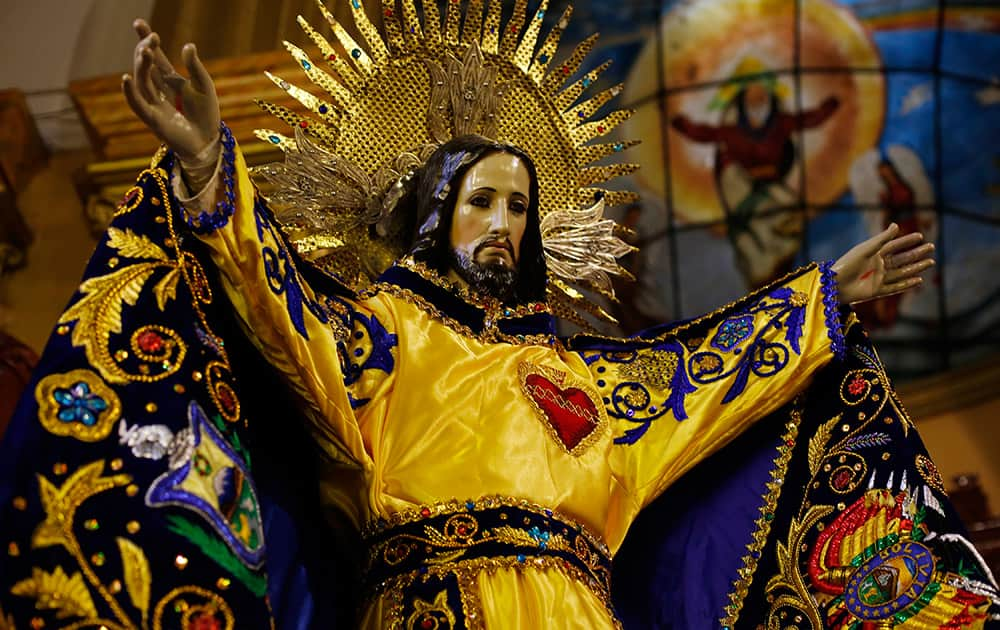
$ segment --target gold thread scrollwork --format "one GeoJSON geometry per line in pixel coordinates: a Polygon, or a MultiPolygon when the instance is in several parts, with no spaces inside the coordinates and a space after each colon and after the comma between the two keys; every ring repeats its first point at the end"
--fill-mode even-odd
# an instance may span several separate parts
{"type": "Polygon", "coordinates": [[[771,603],[767,627],[781,627],[778,617],[781,609],[790,608],[799,612],[803,618],[809,622],[814,630],[819,630],[825,626],[821,616],[798,568],[800,563],[799,557],[803,541],[811,529],[822,519],[834,510],[828,506],[812,506],[801,520],[792,518],[787,543],[777,543],[776,552],[779,571],[768,582],[765,589],[771,603]],[[775,596],[776,591],[781,593],[775,596]]]}
{"type": "Polygon", "coordinates": [[[414,611],[408,618],[406,622],[406,630],[414,630],[418,628],[422,630],[443,630],[456,627],[457,620],[448,603],[448,597],[447,590],[442,590],[435,598],[433,602],[428,602],[420,598],[414,598],[414,611]]]}
{"type": "Polygon", "coordinates": [[[110,346],[112,335],[121,333],[124,307],[136,305],[147,283],[158,270],[168,270],[153,289],[154,294],[161,311],[175,295],[176,281],[174,277],[179,263],[171,259],[161,247],[143,235],[112,227],[108,231],[108,247],[117,251],[119,255],[126,258],[147,260],[126,265],[106,275],[87,278],[80,286],[81,297],[62,314],[58,324],[74,324],[70,338],[74,346],[83,348],[88,360],[108,383],[123,384],[131,382],[155,382],[170,376],[180,368],[180,361],[175,361],[164,368],[163,363],[151,365],[145,363],[146,369],[137,374],[129,371],[122,364],[128,357],[127,353],[117,352],[113,355],[110,346]]]}

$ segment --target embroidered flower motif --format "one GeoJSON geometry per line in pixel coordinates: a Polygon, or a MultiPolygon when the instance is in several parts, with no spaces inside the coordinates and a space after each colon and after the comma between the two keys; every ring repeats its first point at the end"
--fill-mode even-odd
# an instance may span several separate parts
{"type": "Polygon", "coordinates": [[[710,343],[714,347],[724,351],[728,351],[732,349],[737,345],[747,339],[753,332],[753,318],[750,314],[728,319],[721,325],[710,343]]]}
{"type": "Polygon", "coordinates": [[[91,392],[89,385],[83,381],[79,381],[66,388],[58,388],[54,390],[53,397],[59,406],[57,416],[59,420],[68,423],[79,422],[88,427],[92,427],[97,423],[98,415],[108,408],[108,403],[98,395],[91,392]]]}

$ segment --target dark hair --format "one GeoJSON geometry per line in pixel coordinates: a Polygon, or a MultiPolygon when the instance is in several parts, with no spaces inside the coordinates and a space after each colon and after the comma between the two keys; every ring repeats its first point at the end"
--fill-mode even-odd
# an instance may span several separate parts
{"type": "Polygon", "coordinates": [[[414,181],[409,193],[399,203],[396,211],[415,218],[409,252],[411,256],[442,275],[446,274],[452,262],[450,236],[451,224],[462,178],[471,167],[486,156],[497,153],[506,153],[518,157],[528,170],[530,182],[526,229],[522,238],[513,300],[518,303],[544,301],[547,277],[540,230],[538,178],[533,161],[524,151],[516,147],[476,135],[463,135],[450,140],[436,149],[421,168],[414,175],[414,181]]]}

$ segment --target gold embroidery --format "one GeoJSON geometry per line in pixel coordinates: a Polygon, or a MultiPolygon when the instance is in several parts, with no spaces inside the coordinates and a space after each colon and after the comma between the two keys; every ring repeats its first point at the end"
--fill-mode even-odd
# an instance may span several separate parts
{"type": "Polygon", "coordinates": [[[678,367],[678,355],[673,352],[652,350],[648,352],[641,352],[632,362],[618,364],[618,374],[620,379],[644,384],[662,390],[668,390],[678,367]]]}
{"type": "Polygon", "coordinates": [[[121,415],[121,403],[116,393],[93,372],[85,369],[78,369],[62,374],[51,374],[41,379],[35,389],[35,397],[39,408],[38,418],[43,427],[54,435],[71,437],[88,442],[100,441],[108,436],[121,415]]]}
{"type": "MultiPolygon", "coordinates": [[[[493,572],[503,569],[512,569],[518,571],[558,571],[571,580],[586,585],[594,595],[606,608],[609,619],[617,629],[621,630],[622,626],[614,611],[610,595],[600,584],[584,571],[559,558],[548,556],[539,556],[522,563],[516,557],[493,557],[465,560],[444,564],[427,565],[425,572],[413,571],[388,580],[383,588],[374,595],[388,603],[389,628],[399,628],[403,622],[400,612],[405,589],[417,579],[438,578],[449,575],[468,576],[466,582],[471,590],[475,588],[473,577],[484,571],[493,572]]],[[[469,628],[482,627],[471,624],[469,628]]]]}
{"type": "Polygon", "coordinates": [[[144,196],[144,191],[140,186],[136,185],[128,190],[123,197],[123,201],[119,205],[112,216],[117,217],[127,214],[140,205],[144,196]],[[134,193],[135,197],[130,199],[134,193]]]}
{"type": "Polygon", "coordinates": [[[153,615],[153,630],[164,630],[163,615],[168,612],[167,605],[176,601],[169,611],[180,615],[179,623],[167,623],[166,628],[187,628],[200,627],[198,623],[203,623],[210,628],[218,625],[205,623],[210,620],[217,620],[218,615],[223,616],[224,624],[220,630],[232,630],[235,624],[234,617],[231,609],[224,599],[216,593],[194,585],[186,585],[173,589],[157,602],[153,615]],[[204,599],[204,602],[193,603],[186,599],[180,599],[184,594],[204,599]]]}
{"type": "Polygon", "coordinates": [[[56,618],[61,619],[74,616],[79,617],[92,618],[97,616],[97,611],[83,578],[78,571],[69,576],[58,565],[53,572],[49,573],[37,567],[33,568],[31,577],[17,582],[11,589],[11,593],[18,596],[35,598],[36,608],[40,610],[56,610],[56,618]]]}
{"type": "Polygon", "coordinates": [[[430,628],[434,630],[443,630],[456,627],[457,619],[448,604],[447,590],[442,590],[435,598],[433,602],[427,602],[419,598],[413,599],[414,611],[407,620],[406,625],[407,630],[413,630],[417,628],[430,628]],[[441,621],[447,621],[447,625],[442,625],[441,621]]]}
{"type": "Polygon", "coordinates": [[[132,603],[141,613],[144,627],[147,621],[151,590],[151,582],[152,578],[147,557],[141,548],[133,542],[123,537],[115,537],[117,542],[121,557],[125,585],[132,603]]]}
{"type": "Polygon", "coordinates": [[[13,617],[5,615],[2,605],[0,605],[0,630],[16,630],[16,626],[13,617]]]}
{"type": "Polygon", "coordinates": [[[105,464],[104,460],[98,460],[80,468],[70,475],[62,485],[57,488],[42,475],[38,475],[40,501],[47,517],[34,529],[31,540],[32,548],[41,548],[54,545],[62,545],[79,565],[86,579],[108,605],[121,623],[128,627],[133,627],[124,611],[94,572],[86,558],[73,531],[73,523],[77,509],[89,498],[114,488],[123,486],[131,482],[131,476],[124,474],[102,476],[105,464]]]}
{"type": "Polygon", "coordinates": [[[770,531],[774,513],[782,490],[789,463],[791,459],[802,418],[802,409],[803,401],[801,395],[793,403],[789,421],[785,426],[786,430],[781,439],[782,443],[778,448],[778,457],[773,460],[774,467],[770,472],[771,481],[766,483],[767,490],[760,508],[761,515],[756,521],[751,543],[747,545],[749,553],[742,557],[742,566],[737,572],[738,577],[734,581],[729,593],[730,602],[725,608],[725,615],[719,620],[722,628],[733,628],[738,620],[745,599],[749,591],[762,551],[766,544],[770,531]]]}
{"type": "Polygon", "coordinates": [[[787,543],[778,542],[776,550],[779,572],[767,582],[766,591],[769,595],[780,588],[789,591],[769,600],[773,611],[780,607],[791,607],[802,613],[809,620],[812,628],[824,628],[825,624],[799,569],[800,563],[799,557],[804,539],[812,527],[834,510],[829,506],[812,506],[801,519],[792,518],[787,543]]]}
{"type": "Polygon", "coordinates": [[[809,471],[811,476],[815,476],[827,454],[826,447],[831,437],[836,426],[841,421],[842,413],[837,415],[819,427],[809,443],[808,454],[809,471]]]}
{"type": "MultiPolygon", "coordinates": [[[[174,355],[152,364],[144,364],[150,373],[133,374],[120,365],[118,357],[113,357],[109,347],[111,335],[122,332],[122,314],[124,305],[135,306],[147,282],[156,271],[165,268],[174,273],[179,263],[170,259],[164,250],[144,236],[112,227],[109,231],[108,246],[124,257],[153,259],[149,262],[135,262],[106,275],[87,278],[80,287],[81,298],[64,312],[57,323],[62,324],[75,323],[71,335],[71,343],[77,347],[83,347],[88,360],[101,374],[106,381],[117,384],[132,382],[154,382],[170,376],[178,370],[187,348],[172,332],[161,343],[173,351],[174,355]]],[[[154,292],[161,310],[173,294],[168,273],[158,284],[154,292]]]]}

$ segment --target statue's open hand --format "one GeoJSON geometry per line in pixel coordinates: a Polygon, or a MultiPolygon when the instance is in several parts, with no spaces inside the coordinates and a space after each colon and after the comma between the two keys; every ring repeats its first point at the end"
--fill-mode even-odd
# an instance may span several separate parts
{"type": "Polygon", "coordinates": [[[923,243],[924,238],[921,233],[910,233],[897,238],[899,227],[894,223],[881,233],[855,246],[837,260],[832,269],[837,275],[839,298],[842,305],[866,301],[906,291],[922,284],[921,273],[936,264],[932,258],[934,247],[933,243],[923,243]]]}
{"type": "Polygon", "coordinates": [[[181,159],[191,163],[198,161],[215,161],[217,155],[200,155],[214,145],[219,133],[220,111],[213,81],[198,57],[194,44],[188,43],[182,48],[182,58],[191,80],[177,73],[160,46],[159,37],[144,20],[138,19],[132,24],[141,39],[135,48],[133,75],[124,75],[122,79],[123,92],[132,110],[166,145],[176,152],[181,159]]]}

